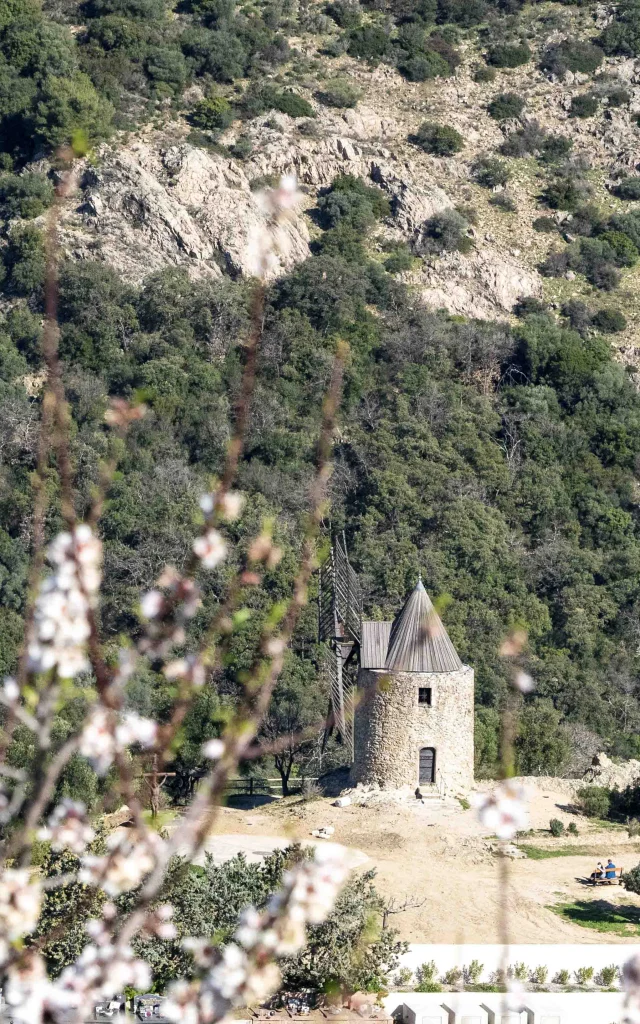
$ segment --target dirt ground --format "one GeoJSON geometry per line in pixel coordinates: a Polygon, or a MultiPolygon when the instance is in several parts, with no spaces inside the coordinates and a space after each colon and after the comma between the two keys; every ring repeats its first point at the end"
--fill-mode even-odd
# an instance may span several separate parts
{"type": "Polygon", "coordinates": [[[637,933],[626,938],[609,932],[604,934],[560,917],[547,907],[559,903],[594,900],[605,910],[621,907],[640,908],[640,899],[616,885],[594,888],[582,882],[598,861],[611,855],[618,866],[633,867],[640,861],[640,842],[628,838],[624,828],[593,823],[569,810],[566,788],[548,783],[530,789],[531,828],[543,830],[525,840],[541,848],[576,846],[576,855],[509,861],[509,885],[500,884],[498,858],[490,848],[493,839],[479,823],[474,809],[464,809],[458,801],[393,804],[371,807],[333,807],[330,798],[304,802],[297,796],[250,809],[226,807],[221,812],[208,844],[213,850],[225,834],[239,846],[247,836],[247,852],[256,848],[256,837],[309,840],[311,831],[321,826],[334,826],[332,840],[368,855],[357,870],[376,869],[378,888],[385,897],[425,899],[424,905],[392,918],[403,939],[417,943],[499,943],[498,917],[501,899],[508,900],[511,943],[565,943],[638,942],[637,933]],[[551,817],[578,824],[579,836],[553,839],[547,829],[551,817]]]}

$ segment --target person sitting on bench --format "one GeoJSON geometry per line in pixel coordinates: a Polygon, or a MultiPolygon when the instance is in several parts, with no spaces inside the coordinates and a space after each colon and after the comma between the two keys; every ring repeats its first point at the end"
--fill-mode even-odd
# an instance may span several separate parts
{"type": "Polygon", "coordinates": [[[606,866],[605,867],[605,878],[608,880],[612,880],[616,878],[616,869],[615,865],[610,857],[606,866]]]}
{"type": "Polygon", "coordinates": [[[590,876],[590,880],[595,884],[597,880],[602,880],[604,877],[604,868],[601,862],[598,862],[596,869],[590,876]]]}

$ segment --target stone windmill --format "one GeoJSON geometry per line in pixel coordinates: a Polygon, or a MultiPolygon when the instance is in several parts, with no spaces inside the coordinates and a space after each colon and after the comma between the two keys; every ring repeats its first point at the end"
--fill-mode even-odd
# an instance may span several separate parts
{"type": "Polygon", "coordinates": [[[333,543],[331,555],[321,570],[319,600],[319,637],[324,646],[323,673],[330,687],[332,720],[352,759],[352,781],[395,787],[407,786],[434,787],[441,793],[466,791],[473,783],[474,751],[474,670],[463,665],[420,579],[394,621],[371,621],[362,618],[362,597],[357,576],[349,562],[344,538],[333,543]]]}

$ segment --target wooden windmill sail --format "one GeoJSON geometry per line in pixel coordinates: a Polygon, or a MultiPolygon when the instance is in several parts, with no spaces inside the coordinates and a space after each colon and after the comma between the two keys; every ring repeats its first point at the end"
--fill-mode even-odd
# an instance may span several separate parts
{"type": "MultiPolygon", "coordinates": [[[[362,600],[358,578],[349,561],[344,537],[334,539],[329,558],[321,568],[319,586],[319,640],[323,645],[321,672],[328,685],[330,695],[332,723],[352,758],[354,751],[353,734],[354,690],[345,667],[350,658],[360,648],[362,627],[362,600]]],[[[330,730],[325,733],[325,740],[330,730]]]]}

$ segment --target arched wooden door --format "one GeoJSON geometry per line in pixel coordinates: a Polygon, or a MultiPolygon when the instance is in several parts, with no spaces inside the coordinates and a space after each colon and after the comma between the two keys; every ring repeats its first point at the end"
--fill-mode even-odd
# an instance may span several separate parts
{"type": "Polygon", "coordinates": [[[435,748],[429,747],[420,748],[419,759],[419,784],[430,784],[435,782],[435,748]]]}

